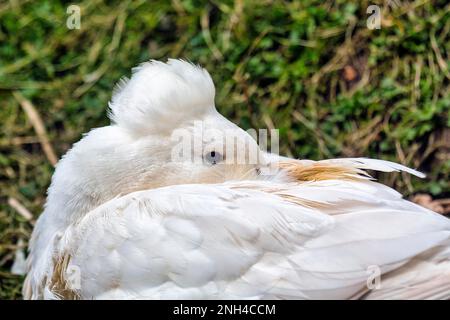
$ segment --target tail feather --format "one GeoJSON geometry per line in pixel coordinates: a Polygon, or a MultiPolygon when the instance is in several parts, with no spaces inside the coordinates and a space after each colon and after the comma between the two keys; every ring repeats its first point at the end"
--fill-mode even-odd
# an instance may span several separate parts
{"type": "Polygon", "coordinates": [[[403,171],[418,177],[423,178],[427,177],[423,173],[400,164],[384,160],[365,158],[341,158],[343,159],[338,159],[324,160],[327,161],[352,165],[359,169],[369,170],[373,170],[385,172],[396,172],[403,171]]]}

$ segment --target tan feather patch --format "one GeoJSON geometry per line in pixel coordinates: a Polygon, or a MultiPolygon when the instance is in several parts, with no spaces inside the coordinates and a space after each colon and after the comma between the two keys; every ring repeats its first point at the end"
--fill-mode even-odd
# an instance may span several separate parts
{"type": "Polygon", "coordinates": [[[291,203],[302,206],[310,208],[317,208],[315,209],[325,208],[329,206],[329,204],[324,203],[316,201],[304,199],[285,193],[279,192],[275,192],[276,195],[291,203]]]}
{"type": "Polygon", "coordinates": [[[67,271],[71,258],[70,254],[64,254],[54,260],[54,265],[52,277],[49,286],[52,292],[57,296],[62,299],[76,300],[80,298],[77,292],[71,288],[69,282],[66,278],[67,274],[67,271]]]}
{"type": "Polygon", "coordinates": [[[306,165],[296,161],[282,161],[278,163],[278,167],[286,171],[288,175],[298,181],[310,181],[333,180],[357,180],[371,178],[365,171],[353,167],[336,164],[326,163],[328,164],[320,163],[315,163],[306,165]]]}

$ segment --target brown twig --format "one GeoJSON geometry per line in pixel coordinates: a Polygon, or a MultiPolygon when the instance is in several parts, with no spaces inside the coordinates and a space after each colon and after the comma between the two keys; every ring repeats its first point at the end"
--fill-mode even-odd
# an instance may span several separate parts
{"type": "Polygon", "coordinates": [[[42,120],[39,114],[36,109],[30,101],[24,98],[22,94],[18,91],[14,91],[13,95],[20,105],[25,112],[33,127],[36,132],[40,143],[47,158],[52,165],[55,166],[57,162],[57,157],[52,146],[50,144],[46,130],[42,120]]]}
{"type": "Polygon", "coordinates": [[[218,49],[216,45],[215,45],[210,32],[210,27],[209,14],[208,9],[205,9],[201,17],[200,24],[201,24],[202,32],[205,41],[207,45],[210,49],[215,59],[219,61],[223,60],[223,56],[222,52],[218,49]]]}
{"type": "Polygon", "coordinates": [[[450,214],[450,198],[442,199],[434,199],[428,194],[416,194],[416,195],[410,198],[413,202],[431,210],[441,214],[446,215],[450,214]]]}
{"type": "Polygon", "coordinates": [[[28,221],[33,224],[34,222],[34,218],[32,213],[22,204],[15,198],[13,197],[9,197],[8,200],[8,204],[14,209],[23,217],[28,221]]]}

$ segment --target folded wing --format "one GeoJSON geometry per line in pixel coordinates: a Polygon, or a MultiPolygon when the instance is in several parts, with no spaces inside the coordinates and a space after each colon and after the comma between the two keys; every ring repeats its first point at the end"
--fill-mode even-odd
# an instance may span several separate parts
{"type": "Polygon", "coordinates": [[[151,298],[156,299],[201,298],[303,298],[340,299],[356,297],[367,292],[367,281],[376,267],[383,274],[399,268],[418,255],[438,247],[450,239],[450,223],[447,219],[401,199],[400,195],[391,189],[370,181],[349,181],[327,180],[314,182],[282,184],[260,181],[234,182],[218,185],[180,185],[133,193],[106,203],[91,212],[65,232],[58,245],[54,275],[47,289],[58,298],[69,294],[81,298],[151,298]],[[75,287],[64,270],[78,270],[82,281],[75,287]]]}

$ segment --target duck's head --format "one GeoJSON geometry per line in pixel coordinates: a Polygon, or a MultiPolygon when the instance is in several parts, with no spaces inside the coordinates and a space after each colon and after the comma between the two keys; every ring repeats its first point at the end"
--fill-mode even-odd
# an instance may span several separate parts
{"type": "Polygon", "coordinates": [[[50,187],[47,207],[60,212],[82,214],[115,197],[135,191],[177,184],[202,183],[219,183],[230,180],[257,179],[261,169],[267,162],[254,139],[244,131],[218,113],[214,103],[215,90],[213,82],[207,71],[190,63],[178,60],[169,60],[167,64],[155,61],[143,64],[134,70],[130,80],[122,80],[115,92],[111,101],[109,114],[112,125],[92,130],[65,155],[58,165],[50,187]]]}

